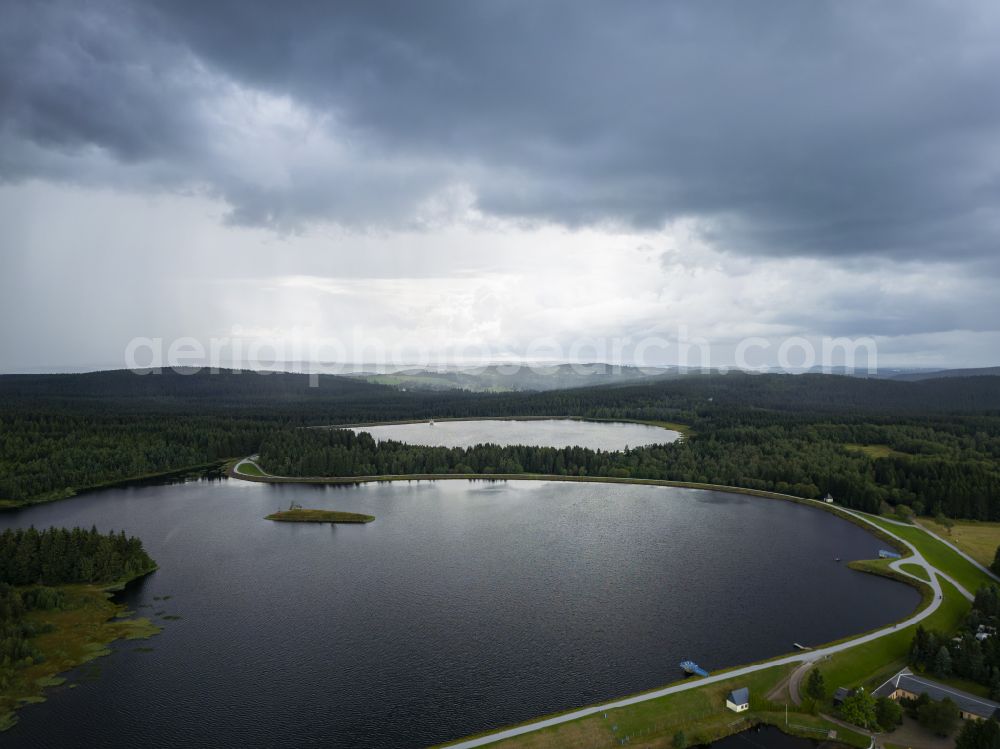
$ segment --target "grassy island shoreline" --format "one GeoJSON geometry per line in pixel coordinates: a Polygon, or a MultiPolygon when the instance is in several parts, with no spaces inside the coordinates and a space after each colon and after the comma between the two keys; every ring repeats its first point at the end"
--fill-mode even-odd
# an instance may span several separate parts
{"type": "Polygon", "coordinates": [[[16,710],[24,705],[45,701],[45,689],[63,684],[67,680],[61,674],[111,652],[108,645],[115,640],[147,638],[162,631],[147,618],[137,618],[124,605],[113,600],[113,593],[158,569],[154,560],[145,552],[139,539],[93,530],[51,528],[40,531],[32,527],[27,529],[9,529],[0,534],[0,657],[0,732],[17,723],[16,710]]]}
{"type": "Polygon", "coordinates": [[[281,522],[365,524],[375,520],[375,516],[357,513],[315,509],[293,508],[293,509],[278,511],[269,515],[265,519],[281,522]]]}
{"type": "Polygon", "coordinates": [[[116,640],[146,639],[160,633],[161,629],[147,618],[136,618],[126,606],[113,600],[113,593],[122,589],[131,582],[155,571],[155,566],[109,585],[64,585],[53,588],[63,597],[62,608],[29,612],[26,617],[39,632],[31,639],[43,659],[39,662],[17,670],[15,677],[0,690],[0,733],[17,724],[16,710],[26,705],[45,701],[45,689],[65,684],[66,680],[61,674],[111,653],[109,645],[116,640]]]}

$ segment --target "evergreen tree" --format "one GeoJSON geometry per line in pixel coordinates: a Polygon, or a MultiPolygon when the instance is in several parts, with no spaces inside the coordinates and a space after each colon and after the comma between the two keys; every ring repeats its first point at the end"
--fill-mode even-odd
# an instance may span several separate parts
{"type": "Polygon", "coordinates": [[[13,585],[55,585],[71,583],[88,583],[109,584],[147,572],[155,566],[138,539],[126,537],[123,532],[102,534],[94,528],[90,530],[50,528],[42,531],[30,527],[26,529],[8,529],[0,533],[0,580],[13,585]]]}
{"type": "Polygon", "coordinates": [[[935,656],[933,664],[933,671],[934,675],[940,678],[944,678],[951,674],[952,666],[952,660],[948,648],[942,645],[935,656]]]}
{"type": "Polygon", "coordinates": [[[826,694],[825,682],[822,673],[815,668],[810,671],[805,690],[808,696],[816,700],[821,700],[825,698],[826,694]]]}

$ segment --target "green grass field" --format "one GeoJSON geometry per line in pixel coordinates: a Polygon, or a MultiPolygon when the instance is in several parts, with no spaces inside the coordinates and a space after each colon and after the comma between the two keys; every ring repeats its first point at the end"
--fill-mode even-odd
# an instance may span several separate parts
{"type": "Polygon", "coordinates": [[[906,563],[908,564],[901,564],[900,569],[921,579],[929,582],[929,577],[925,569],[921,565],[906,563]]]}
{"type": "Polygon", "coordinates": [[[239,464],[238,473],[244,475],[262,477],[266,476],[254,463],[244,462],[239,464]]]}
{"type": "Polygon", "coordinates": [[[954,544],[985,566],[989,566],[992,562],[1000,543],[1000,523],[973,521],[952,521],[953,525],[950,529],[931,520],[922,518],[917,522],[943,538],[954,544]]]}
{"type": "MultiPolygon", "coordinates": [[[[795,666],[776,666],[753,674],[598,714],[496,743],[497,749],[554,749],[571,746],[608,746],[624,740],[626,745],[660,749],[671,747],[674,734],[682,730],[689,745],[704,744],[731,734],[758,722],[785,724],[784,704],[768,703],[763,697],[786,678],[795,666]],[[749,687],[751,695],[750,711],[737,715],[725,709],[725,696],[731,689],[749,687]]],[[[793,711],[789,713],[790,731],[813,738],[825,738],[831,728],[837,730],[839,740],[850,745],[867,748],[869,740],[860,734],[835,726],[819,716],[793,711]]]]}
{"type": "Polygon", "coordinates": [[[864,516],[880,527],[905,539],[916,547],[929,563],[954,579],[973,595],[981,586],[994,584],[995,581],[953,550],[917,526],[895,524],[871,515],[864,516]]]}

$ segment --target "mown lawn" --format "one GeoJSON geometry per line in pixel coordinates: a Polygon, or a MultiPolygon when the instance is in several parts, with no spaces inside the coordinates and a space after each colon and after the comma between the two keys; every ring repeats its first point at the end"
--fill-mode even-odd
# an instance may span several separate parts
{"type": "Polygon", "coordinates": [[[973,595],[981,586],[994,584],[995,581],[953,550],[917,526],[893,524],[875,516],[865,515],[866,519],[870,520],[880,527],[903,538],[913,544],[930,564],[952,577],[969,592],[973,595]]]}
{"type": "Polygon", "coordinates": [[[267,476],[253,463],[246,462],[239,464],[238,469],[239,474],[262,477],[267,476]]]}
{"type": "Polygon", "coordinates": [[[916,564],[906,563],[900,565],[900,569],[921,579],[929,582],[929,578],[925,568],[916,564]]]}
{"type": "MultiPolygon", "coordinates": [[[[627,745],[667,749],[678,731],[682,731],[689,745],[710,742],[761,721],[784,722],[784,712],[778,713],[779,707],[761,699],[791,672],[793,665],[776,667],[745,676],[591,716],[497,743],[498,749],[555,749],[565,747],[606,747],[625,740],[627,745]],[[725,696],[731,689],[748,686],[751,693],[751,710],[739,715],[725,709],[725,696]]],[[[831,725],[817,716],[791,713],[796,723],[816,729],[805,734],[824,738],[831,725]]],[[[869,743],[858,734],[854,743],[866,747],[869,743]]]]}
{"type": "MultiPolygon", "coordinates": [[[[739,731],[756,723],[764,722],[785,727],[784,703],[771,703],[763,698],[789,675],[797,663],[767,669],[745,676],[591,716],[496,743],[497,749],[560,749],[564,747],[607,747],[624,740],[626,745],[644,747],[648,749],[669,749],[677,731],[683,732],[688,746],[707,743],[739,731]],[[738,715],[725,709],[725,697],[730,690],[742,687],[750,688],[751,710],[738,715]]],[[[789,731],[813,738],[825,738],[831,729],[837,730],[839,741],[860,747],[868,747],[868,738],[836,726],[819,716],[795,711],[794,706],[789,713],[789,731]]]]}

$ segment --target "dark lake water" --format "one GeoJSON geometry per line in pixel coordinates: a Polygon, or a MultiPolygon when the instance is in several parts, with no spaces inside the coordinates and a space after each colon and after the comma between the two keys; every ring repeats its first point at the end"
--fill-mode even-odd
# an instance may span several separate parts
{"type": "Polygon", "coordinates": [[[688,656],[712,670],[790,651],[794,641],[813,645],[887,623],[914,610],[919,595],[906,585],[850,571],[833,559],[872,557],[880,543],[860,528],[811,507],[739,495],[669,488],[602,484],[448,481],[320,487],[205,480],[183,484],[102,490],[66,501],[0,514],[0,526],[95,525],[139,535],[161,569],[122,594],[127,604],[163,623],[164,633],[150,640],[117,644],[113,654],[75,672],[77,687],[52,689],[47,702],[20,710],[20,723],[0,737],[3,747],[214,746],[418,747],[665,684],[679,678],[678,662],[688,656]],[[378,520],[363,526],[298,525],[267,522],[262,516],[294,500],[304,505],[370,513],[378,520]]]}
{"type": "Polygon", "coordinates": [[[592,422],[568,419],[513,420],[490,419],[428,422],[358,427],[354,430],[369,432],[378,440],[390,439],[418,445],[457,447],[468,447],[485,443],[558,447],[579,446],[596,450],[619,451],[627,447],[674,442],[681,436],[679,432],[649,425],[620,422],[592,422]]]}
{"type": "Polygon", "coordinates": [[[817,740],[793,736],[781,732],[778,728],[771,726],[760,726],[728,737],[708,745],[712,749],[814,749],[822,743],[817,740]]]}

